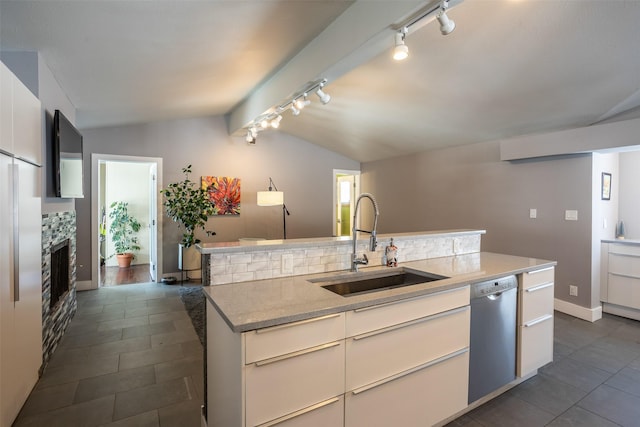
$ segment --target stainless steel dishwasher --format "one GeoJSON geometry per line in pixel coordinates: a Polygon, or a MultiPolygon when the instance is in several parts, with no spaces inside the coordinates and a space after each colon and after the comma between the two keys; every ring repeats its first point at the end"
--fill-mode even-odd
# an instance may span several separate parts
{"type": "Polygon", "coordinates": [[[471,321],[469,383],[468,403],[471,403],[515,379],[516,373],[516,321],[517,299],[517,281],[515,275],[471,285],[471,321]]]}

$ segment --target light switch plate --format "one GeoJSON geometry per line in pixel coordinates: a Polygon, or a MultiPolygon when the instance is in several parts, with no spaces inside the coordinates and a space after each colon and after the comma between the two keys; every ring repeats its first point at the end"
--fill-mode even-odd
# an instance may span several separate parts
{"type": "Polygon", "coordinates": [[[531,219],[533,219],[537,218],[537,209],[533,208],[531,210],[530,208],[529,217],[531,219]]]}
{"type": "Polygon", "coordinates": [[[565,213],[565,220],[573,221],[577,221],[578,219],[578,211],[576,210],[566,210],[565,213]]]}

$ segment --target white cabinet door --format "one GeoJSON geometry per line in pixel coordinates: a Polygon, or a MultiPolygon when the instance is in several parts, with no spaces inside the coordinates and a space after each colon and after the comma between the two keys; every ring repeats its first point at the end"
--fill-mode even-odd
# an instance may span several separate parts
{"type": "Polygon", "coordinates": [[[342,340],[261,361],[245,366],[245,372],[246,426],[256,426],[314,405],[344,393],[344,365],[345,350],[344,341],[342,340]]]}
{"type": "MultiPolygon", "coordinates": [[[[13,75],[9,69],[0,61],[0,150],[13,154],[13,107],[12,103],[13,83],[13,75]]],[[[0,182],[7,182],[5,176],[3,176],[0,182]]]]}
{"type": "Polygon", "coordinates": [[[469,305],[452,310],[380,330],[346,339],[346,390],[348,391],[394,375],[469,346],[469,333],[470,311],[469,305]]]}
{"type": "Polygon", "coordinates": [[[414,427],[431,426],[462,410],[467,406],[469,357],[468,350],[463,350],[426,365],[347,393],[345,397],[345,425],[351,427],[387,427],[391,426],[414,427]]]}
{"type": "Polygon", "coordinates": [[[525,377],[553,360],[553,315],[554,293],[554,268],[546,268],[525,273],[520,277],[519,302],[517,363],[516,373],[520,377],[525,377]]]}
{"type": "Polygon", "coordinates": [[[14,76],[13,81],[13,151],[16,156],[39,165],[42,165],[42,115],[40,102],[36,96],[14,76]]]}
{"type": "Polygon", "coordinates": [[[261,425],[258,427],[270,427],[274,426],[281,427],[340,427],[344,425],[344,396],[342,395],[329,399],[325,401],[272,421],[261,425]]]}

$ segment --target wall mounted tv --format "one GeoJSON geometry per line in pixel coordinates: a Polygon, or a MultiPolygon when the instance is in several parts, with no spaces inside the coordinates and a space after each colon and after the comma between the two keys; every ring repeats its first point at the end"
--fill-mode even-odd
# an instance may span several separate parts
{"type": "Polygon", "coordinates": [[[63,198],[83,198],[83,138],[81,134],[59,110],[55,110],[52,135],[53,143],[52,157],[53,159],[53,177],[55,196],[63,198]]]}

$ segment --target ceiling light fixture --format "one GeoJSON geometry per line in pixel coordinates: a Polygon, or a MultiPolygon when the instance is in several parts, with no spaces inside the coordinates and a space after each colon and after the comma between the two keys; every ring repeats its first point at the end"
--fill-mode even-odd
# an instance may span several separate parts
{"type": "Polygon", "coordinates": [[[448,1],[444,0],[442,3],[440,10],[436,16],[437,19],[440,24],[440,28],[442,35],[447,35],[453,32],[456,26],[454,21],[449,18],[446,13],[446,9],[448,8],[448,1]]]}
{"type": "Polygon", "coordinates": [[[393,52],[393,59],[397,61],[403,60],[407,58],[409,54],[409,49],[405,42],[405,37],[408,31],[408,27],[402,27],[395,35],[395,46],[393,52]]]}
{"type": "Polygon", "coordinates": [[[248,131],[246,138],[247,142],[254,143],[258,132],[271,128],[275,129],[279,128],[282,118],[281,114],[288,110],[295,116],[299,115],[302,109],[311,104],[311,100],[307,99],[309,93],[316,93],[321,103],[325,105],[330,102],[331,96],[322,90],[327,83],[327,79],[324,78],[306,83],[301,89],[295,92],[280,103],[272,107],[242,128],[248,131]],[[252,142],[248,141],[251,137],[252,142]]]}
{"type": "Polygon", "coordinates": [[[331,99],[331,96],[322,90],[323,86],[324,85],[319,85],[321,86],[317,89],[316,94],[323,105],[325,105],[329,103],[331,99]]]}

